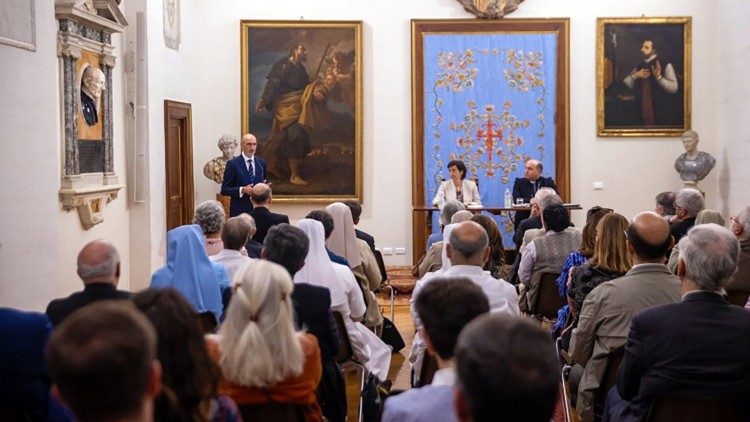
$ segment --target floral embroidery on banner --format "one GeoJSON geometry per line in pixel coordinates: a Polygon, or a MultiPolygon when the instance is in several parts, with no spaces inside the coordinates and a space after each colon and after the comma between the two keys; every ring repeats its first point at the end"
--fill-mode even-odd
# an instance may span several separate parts
{"type": "MultiPolygon", "coordinates": [[[[537,133],[537,137],[544,138],[546,127],[544,113],[547,108],[545,100],[546,94],[546,90],[543,71],[543,54],[540,50],[535,52],[529,51],[525,52],[521,50],[509,49],[505,52],[503,62],[511,66],[503,68],[503,76],[509,88],[524,92],[535,91],[539,93],[535,103],[539,106],[537,114],[537,119],[540,125],[540,129],[537,133]]],[[[543,146],[540,153],[543,153],[543,146]]]]}

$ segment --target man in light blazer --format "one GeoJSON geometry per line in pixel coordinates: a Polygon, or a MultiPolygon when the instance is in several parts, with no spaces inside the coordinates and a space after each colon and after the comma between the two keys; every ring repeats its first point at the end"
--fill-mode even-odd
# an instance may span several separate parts
{"type": "Polygon", "coordinates": [[[257,140],[254,135],[247,133],[241,138],[241,145],[242,153],[238,156],[227,161],[227,163],[221,189],[221,194],[230,197],[230,216],[233,217],[243,213],[251,213],[253,206],[250,200],[250,195],[252,187],[256,184],[266,181],[267,173],[265,160],[255,156],[257,145],[257,140]]]}

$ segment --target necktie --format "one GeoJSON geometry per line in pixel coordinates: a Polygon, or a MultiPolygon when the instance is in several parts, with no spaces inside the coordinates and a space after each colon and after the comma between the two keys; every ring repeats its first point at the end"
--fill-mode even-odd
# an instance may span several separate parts
{"type": "Polygon", "coordinates": [[[251,181],[253,181],[255,177],[254,167],[253,164],[253,160],[252,158],[247,160],[248,166],[248,173],[249,171],[251,181]]]}

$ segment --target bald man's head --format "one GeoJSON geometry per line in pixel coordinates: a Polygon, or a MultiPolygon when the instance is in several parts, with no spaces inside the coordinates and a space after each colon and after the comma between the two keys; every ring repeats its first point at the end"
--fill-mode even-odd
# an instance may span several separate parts
{"type": "Polygon", "coordinates": [[[77,271],[79,276],[83,281],[85,286],[92,283],[108,283],[117,286],[120,274],[120,262],[119,255],[115,247],[110,243],[104,240],[95,240],[85,245],[78,254],[77,263],[77,271]]]}
{"type": "Polygon", "coordinates": [[[447,254],[450,259],[452,265],[470,265],[482,267],[489,257],[489,238],[484,228],[475,222],[471,221],[466,221],[455,227],[451,233],[447,247],[447,254]]]}
{"type": "Polygon", "coordinates": [[[526,161],[524,169],[524,177],[531,181],[537,181],[541,175],[543,168],[542,163],[539,161],[534,159],[530,159],[526,161]]]}
{"type": "Polygon", "coordinates": [[[264,206],[269,204],[271,200],[272,194],[270,186],[266,184],[262,183],[258,183],[253,186],[251,191],[250,198],[254,206],[261,205],[259,206],[264,206]]]}
{"type": "Polygon", "coordinates": [[[673,246],[674,241],[671,235],[669,225],[663,217],[651,211],[638,213],[631,221],[627,230],[627,234],[629,246],[638,261],[645,262],[663,263],[665,259],[667,251],[673,246]]]}

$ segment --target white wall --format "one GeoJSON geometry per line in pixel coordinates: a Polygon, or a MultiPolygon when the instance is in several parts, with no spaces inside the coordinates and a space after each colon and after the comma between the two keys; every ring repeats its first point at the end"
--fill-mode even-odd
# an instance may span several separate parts
{"type": "MultiPolygon", "coordinates": [[[[239,19],[299,19],[364,20],[364,209],[361,225],[364,230],[376,234],[378,246],[404,246],[411,250],[411,147],[410,18],[470,18],[454,0],[397,2],[327,1],[288,0],[283,7],[266,7],[264,1],[223,1],[221,7],[203,2],[184,3],[183,13],[201,17],[199,43],[201,75],[189,87],[195,98],[209,99],[194,103],[194,165],[198,171],[206,161],[218,155],[216,141],[222,133],[240,133],[240,108],[239,19]]],[[[653,208],[653,198],[657,192],[681,188],[681,182],[673,166],[674,160],[683,150],[678,138],[597,138],[596,133],[595,88],[595,58],[596,18],[607,16],[693,16],[693,126],[702,136],[700,148],[718,156],[716,143],[717,133],[715,92],[716,36],[717,21],[714,2],[680,0],[616,2],[606,1],[535,0],[522,3],[512,17],[570,17],[571,75],[571,199],[586,208],[597,204],[610,206],[628,217],[640,211],[653,208]],[[593,181],[604,181],[604,191],[592,191],[593,181]]],[[[218,187],[196,171],[196,202],[212,198],[218,187]]],[[[708,206],[717,207],[717,174],[716,170],[699,186],[706,191],[708,206]]],[[[300,218],[317,205],[275,206],[280,212],[288,213],[293,219],[300,218]]],[[[386,257],[390,264],[402,264],[412,261],[409,255],[386,257]]],[[[582,225],[584,216],[579,211],[573,218],[582,225]]]]}
{"type": "MultiPolygon", "coordinates": [[[[62,118],[57,50],[57,23],[55,19],[53,1],[35,2],[37,50],[31,51],[0,45],[0,85],[3,89],[0,104],[0,166],[2,177],[0,192],[0,259],[0,305],[30,310],[44,310],[50,299],[81,289],[81,282],[76,275],[75,262],[78,251],[88,241],[99,238],[111,240],[119,250],[123,261],[121,288],[129,289],[129,240],[127,223],[128,215],[125,189],[120,192],[120,197],[106,207],[105,222],[87,231],[82,228],[76,211],[63,211],[58,199],[62,161],[62,118]]],[[[124,165],[121,97],[122,72],[119,66],[113,70],[114,104],[114,143],[115,171],[124,179],[126,170],[124,165]]],[[[119,45],[119,38],[115,35],[113,45],[119,45]]]]}
{"type": "Polygon", "coordinates": [[[719,181],[718,192],[720,203],[716,208],[726,216],[735,214],[742,208],[750,205],[750,174],[747,170],[747,166],[750,161],[750,98],[750,82],[745,67],[750,61],[750,28],[745,21],[750,14],[750,3],[740,0],[722,1],[717,13],[715,32],[717,55],[714,70],[717,82],[715,95],[717,128],[716,136],[717,142],[716,154],[717,164],[715,171],[719,181]]]}

